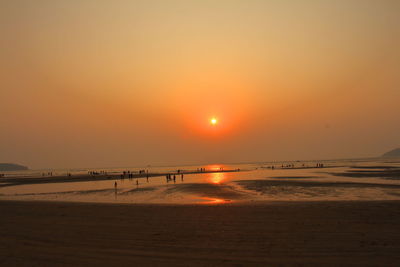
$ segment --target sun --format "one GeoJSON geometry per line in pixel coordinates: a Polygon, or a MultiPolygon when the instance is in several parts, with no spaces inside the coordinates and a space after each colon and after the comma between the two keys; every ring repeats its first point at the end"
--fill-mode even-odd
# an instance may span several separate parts
{"type": "Polygon", "coordinates": [[[218,120],[214,117],[215,118],[211,118],[210,122],[212,125],[216,125],[218,122],[218,120]]]}

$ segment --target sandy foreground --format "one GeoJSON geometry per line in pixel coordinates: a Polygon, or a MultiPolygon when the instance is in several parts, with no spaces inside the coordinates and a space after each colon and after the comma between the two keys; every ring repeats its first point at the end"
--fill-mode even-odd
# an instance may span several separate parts
{"type": "Polygon", "coordinates": [[[0,266],[82,266],[111,265],[116,266],[137,265],[182,265],[186,266],[201,265],[212,266],[229,265],[322,265],[359,265],[400,266],[400,201],[304,202],[278,202],[240,205],[236,204],[220,205],[122,205],[85,203],[0,201],[0,266]]]}

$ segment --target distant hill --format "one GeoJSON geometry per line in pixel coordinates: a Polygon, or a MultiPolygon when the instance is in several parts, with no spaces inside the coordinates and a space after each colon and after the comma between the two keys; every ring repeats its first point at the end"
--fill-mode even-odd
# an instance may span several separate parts
{"type": "Polygon", "coordinates": [[[28,170],[28,167],[17,164],[7,163],[0,163],[0,171],[13,171],[24,170],[28,170]]]}
{"type": "Polygon", "coordinates": [[[394,149],[382,155],[382,157],[400,157],[400,148],[396,148],[398,149],[394,149]]]}

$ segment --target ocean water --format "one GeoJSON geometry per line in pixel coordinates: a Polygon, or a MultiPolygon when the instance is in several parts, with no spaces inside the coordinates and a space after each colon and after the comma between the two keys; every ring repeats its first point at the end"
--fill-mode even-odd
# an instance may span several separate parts
{"type": "MultiPolygon", "coordinates": [[[[400,159],[353,159],[346,160],[287,162],[270,162],[246,164],[191,166],[97,169],[51,170],[54,176],[65,176],[67,172],[75,176],[86,175],[88,171],[106,171],[110,174],[119,174],[123,171],[131,171],[136,172],[140,169],[148,169],[149,173],[156,173],[173,172],[179,169],[185,171],[192,171],[202,167],[216,172],[208,173],[184,174],[183,179],[180,175],[176,175],[176,181],[167,181],[165,176],[145,178],[99,180],[97,181],[31,184],[11,185],[0,181],[0,199],[64,201],[85,202],[175,204],[221,204],[275,201],[327,201],[350,200],[400,200],[400,159]],[[221,167],[225,170],[240,168],[240,172],[217,172],[221,167]],[[317,163],[323,163],[325,168],[316,168],[317,163]]],[[[40,177],[50,170],[32,170],[19,172],[5,172],[6,177],[12,177],[18,179],[29,177],[40,177]]]]}

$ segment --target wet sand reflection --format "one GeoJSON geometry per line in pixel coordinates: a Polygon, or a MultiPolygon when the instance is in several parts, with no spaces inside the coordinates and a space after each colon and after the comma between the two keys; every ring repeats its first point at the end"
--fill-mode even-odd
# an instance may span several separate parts
{"type": "Polygon", "coordinates": [[[207,178],[207,180],[209,183],[216,184],[221,184],[225,179],[224,173],[210,173],[207,178]]]}
{"type": "Polygon", "coordinates": [[[202,205],[207,204],[223,204],[232,203],[232,200],[228,199],[212,198],[206,197],[202,197],[204,198],[200,198],[203,200],[197,203],[198,204],[202,205]]]}

